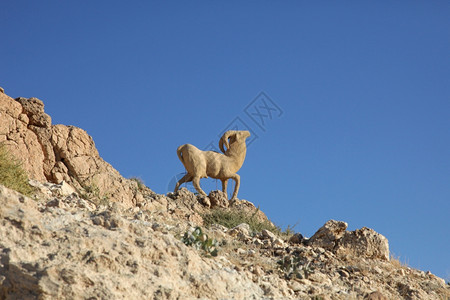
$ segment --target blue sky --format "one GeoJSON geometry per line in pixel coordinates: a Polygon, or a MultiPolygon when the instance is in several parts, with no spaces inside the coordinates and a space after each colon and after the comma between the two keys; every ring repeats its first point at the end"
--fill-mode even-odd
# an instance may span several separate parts
{"type": "MultiPolygon", "coordinates": [[[[367,226],[386,236],[395,255],[412,266],[450,279],[450,243],[448,234],[450,205],[450,60],[450,5],[448,1],[349,1],[344,3],[299,1],[156,2],[142,1],[5,1],[0,12],[0,84],[11,97],[36,97],[43,100],[54,124],[74,125],[85,129],[94,139],[101,156],[127,177],[138,176],[155,192],[166,193],[171,179],[185,170],[175,154],[179,144],[190,143],[204,149],[211,141],[217,145],[220,134],[234,121],[249,127],[256,138],[249,147],[246,160],[240,172],[241,182],[239,198],[249,200],[262,209],[274,223],[283,227],[296,224],[295,230],[309,237],[329,219],[346,220],[350,230],[367,226]],[[277,109],[271,117],[262,107],[261,95],[266,96],[265,101],[277,109]],[[260,117],[245,113],[260,108],[265,125],[259,128],[260,117]]],[[[203,179],[202,184],[207,193],[216,186],[216,181],[203,179]]]]}

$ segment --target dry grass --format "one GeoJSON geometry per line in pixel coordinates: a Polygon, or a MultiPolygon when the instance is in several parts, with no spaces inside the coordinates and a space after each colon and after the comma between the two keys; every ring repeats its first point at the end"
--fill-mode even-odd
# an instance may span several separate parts
{"type": "Polygon", "coordinates": [[[263,221],[259,220],[257,216],[258,210],[250,214],[244,211],[234,208],[223,209],[219,208],[216,208],[202,215],[203,220],[206,227],[209,227],[214,224],[218,224],[224,226],[228,228],[232,228],[240,224],[245,223],[249,225],[252,232],[260,232],[264,229],[277,233],[281,232],[280,228],[274,226],[271,222],[267,220],[263,221]]]}
{"type": "Polygon", "coordinates": [[[408,267],[409,267],[409,263],[406,261],[402,262],[401,263],[400,256],[396,256],[395,254],[391,253],[390,258],[390,263],[397,268],[408,267]]]}
{"type": "Polygon", "coordinates": [[[27,196],[31,196],[33,189],[28,182],[28,177],[25,171],[22,166],[21,162],[12,155],[6,148],[5,144],[0,144],[0,184],[17,191],[27,196]]]}

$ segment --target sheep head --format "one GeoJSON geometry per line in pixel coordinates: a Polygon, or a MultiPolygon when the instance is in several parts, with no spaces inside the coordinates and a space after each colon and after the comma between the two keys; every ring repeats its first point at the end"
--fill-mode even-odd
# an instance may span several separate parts
{"type": "Polygon", "coordinates": [[[249,131],[240,131],[230,130],[226,132],[225,132],[221,138],[219,142],[219,146],[221,151],[226,154],[226,150],[224,149],[224,144],[226,148],[226,149],[230,149],[230,145],[234,144],[235,142],[244,143],[245,143],[246,138],[247,138],[251,135],[249,131]]]}

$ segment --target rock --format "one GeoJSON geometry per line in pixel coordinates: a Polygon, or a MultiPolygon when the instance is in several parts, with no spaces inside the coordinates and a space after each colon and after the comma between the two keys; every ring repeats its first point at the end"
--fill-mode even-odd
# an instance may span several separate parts
{"type": "Polygon", "coordinates": [[[62,183],[57,184],[52,187],[52,192],[58,195],[67,196],[72,195],[70,194],[76,193],[76,190],[69,184],[65,181],[60,182],[62,183]]]}
{"type": "Polygon", "coordinates": [[[253,270],[253,274],[257,275],[255,276],[259,276],[259,277],[264,275],[264,269],[263,271],[262,267],[258,266],[254,266],[253,270]]]}
{"type": "Polygon", "coordinates": [[[4,90],[1,86],[0,89],[0,93],[4,93],[4,90]]]}
{"type": "Polygon", "coordinates": [[[328,220],[308,241],[308,244],[317,247],[321,247],[328,250],[333,250],[337,244],[337,241],[343,236],[348,225],[346,222],[332,220],[328,220]]]}
{"type": "Polygon", "coordinates": [[[342,269],[338,271],[340,275],[341,276],[345,278],[349,277],[350,276],[349,272],[344,269],[342,269]]]}
{"type": "Polygon", "coordinates": [[[256,238],[254,239],[253,240],[253,244],[260,247],[264,245],[264,244],[260,239],[256,238]]]}
{"type": "Polygon", "coordinates": [[[21,159],[25,170],[32,179],[36,179],[42,181],[46,181],[43,170],[44,169],[43,165],[44,157],[42,148],[35,133],[31,130],[28,129],[28,117],[22,113],[23,109],[20,103],[9,97],[6,94],[0,93],[0,140],[10,153],[16,157],[21,159]]]}
{"type": "Polygon", "coordinates": [[[33,125],[39,127],[49,128],[51,125],[51,117],[44,112],[44,103],[40,100],[36,98],[30,98],[28,99],[21,97],[15,99],[21,104],[24,114],[26,114],[29,120],[29,125],[33,125]]]}
{"type": "Polygon", "coordinates": [[[339,246],[338,253],[351,253],[356,256],[361,256],[370,258],[375,259],[389,260],[389,254],[390,256],[388,241],[384,236],[380,234],[369,228],[363,227],[365,228],[360,229],[350,232],[345,232],[343,236],[339,242],[339,246]]]}
{"type": "Polygon", "coordinates": [[[207,197],[200,195],[199,197],[198,195],[199,202],[204,206],[208,208],[211,208],[212,205],[210,200],[209,197],[207,197]]]}
{"type": "Polygon", "coordinates": [[[49,207],[60,207],[61,205],[61,201],[57,199],[54,199],[46,203],[46,206],[49,207]]]}
{"type": "Polygon", "coordinates": [[[278,238],[277,237],[277,236],[270,231],[265,229],[264,228],[261,232],[261,235],[263,239],[268,239],[272,241],[273,241],[278,238]]]}
{"type": "Polygon", "coordinates": [[[274,238],[276,239],[272,240],[272,247],[275,248],[285,248],[286,246],[286,245],[283,240],[282,240],[278,238],[274,238]]]}
{"type": "Polygon", "coordinates": [[[215,207],[219,207],[226,208],[229,206],[229,201],[228,201],[226,193],[217,190],[215,191],[211,191],[208,196],[209,199],[211,204],[211,208],[215,207]]]}
{"type": "Polygon", "coordinates": [[[304,291],[305,291],[304,287],[300,282],[296,281],[291,281],[288,286],[295,292],[304,291]]]}
{"type": "Polygon", "coordinates": [[[303,235],[299,233],[296,233],[290,237],[289,242],[295,244],[301,244],[304,240],[304,239],[303,235]]]}
{"type": "Polygon", "coordinates": [[[318,272],[314,272],[310,274],[309,274],[307,278],[311,281],[324,284],[331,284],[331,280],[328,277],[328,276],[322,273],[318,272]]]}
{"type": "Polygon", "coordinates": [[[236,251],[237,254],[242,255],[247,254],[246,250],[245,250],[241,248],[237,248],[236,251]]]}
{"type": "Polygon", "coordinates": [[[371,300],[388,300],[388,298],[386,297],[381,293],[377,291],[373,292],[367,295],[364,299],[371,300]]]}
{"type": "Polygon", "coordinates": [[[243,237],[245,238],[250,237],[250,227],[248,224],[244,223],[243,223],[239,225],[238,225],[227,232],[230,236],[234,236],[243,237]]]}

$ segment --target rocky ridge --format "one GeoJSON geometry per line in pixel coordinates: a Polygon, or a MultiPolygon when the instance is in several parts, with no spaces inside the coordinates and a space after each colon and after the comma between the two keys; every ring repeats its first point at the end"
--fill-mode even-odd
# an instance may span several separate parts
{"type": "Polygon", "coordinates": [[[205,214],[215,209],[244,211],[262,221],[268,221],[266,216],[249,201],[241,200],[231,204],[225,201],[222,192],[214,191],[206,198],[200,198],[183,188],[177,194],[158,195],[137,181],[125,179],[110,165],[102,160],[92,140],[85,131],[71,126],[51,125],[51,118],[44,113],[42,101],[35,98],[15,100],[0,92],[0,142],[4,143],[12,153],[21,158],[35,188],[33,197],[29,198],[0,185],[0,299],[279,299],[450,299],[450,291],[444,280],[428,272],[413,269],[389,258],[388,240],[368,227],[348,232],[346,222],[329,220],[309,239],[299,234],[284,234],[269,230],[253,231],[245,222],[231,229],[218,225],[205,226],[205,214]],[[214,256],[183,243],[182,236],[198,226],[202,227],[207,236],[217,241],[218,255],[214,256]]]}
{"type": "Polygon", "coordinates": [[[4,144],[11,153],[22,160],[24,168],[31,178],[44,182],[58,183],[65,181],[75,188],[80,193],[91,193],[96,194],[97,198],[106,198],[123,203],[127,206],[133,206],[139,203],[142,199],[139,195],[135,194],[136,184],[122,177],[119,172],[101,158],[95,146],[93,139],[83,130],[74,126],[56,125],[51,125],[51,117],[44,112],[44,105],[42,101],[36,98],[25,99],[21,97],[14,99],[0,92],[0,143],[4,144]]]}

